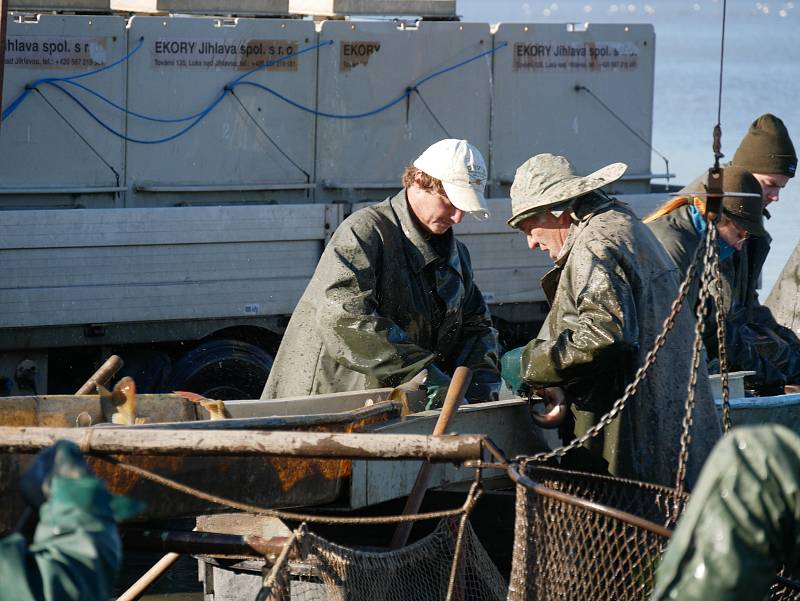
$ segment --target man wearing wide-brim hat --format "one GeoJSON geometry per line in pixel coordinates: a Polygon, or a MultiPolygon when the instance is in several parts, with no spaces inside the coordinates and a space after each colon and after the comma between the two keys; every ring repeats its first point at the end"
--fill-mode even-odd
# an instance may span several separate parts
{"type": "MultiPolygon", "coordinates": [[[[586,176],[577,175],[566,157],[540,153],[518,168],[511,190],[512,216],[508,223],[526,235],[529,248],[546,250],[556,265],[541,281],[551,309],[539,338],[503,356],[503,377],[516,391],[535,390],[556,410],[562,402],[570,407],[560,431],[565,442],[582,435],[606,414],[634,377],[659,332],[679,289],[677,269],[656,238],[628,207],[600,190],[622,177],[627,165],[614,163],[586,176]]],[[[684,308],[646,378],[618,417],[586,445],[566,454],[561,464],[569,468],[595,471],[667,485],[674,484],[693,339],[693,322],[690,310],[684,308]]],[[[688,480],[691,484],[720,432],[704,366],[698,382],[688,480]]]]}
{"type": "Polygon", "coordinates": [[[466,397],[469,402],[493,400],[500,390],[499,343],[486,303],[475,282],[468,249],[455,236],[451,228],[469,214],[482,219],[488,214],[483,192],[488,172],[480,151],[466,140],[447,139],[434,143],[407,167],[402,177],[403,190],[384,201],[354,212],[337,228],[291,318],[261,398],[280,398],[398,386],[427,368],[428,408],[441,406],[453,372],[460,364],[471,369],[472,379],[466,397]]]}

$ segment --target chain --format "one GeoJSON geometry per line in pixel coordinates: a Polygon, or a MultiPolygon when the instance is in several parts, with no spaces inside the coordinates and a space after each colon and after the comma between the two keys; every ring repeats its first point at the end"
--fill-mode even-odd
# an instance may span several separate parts
{"type": "Polygon", "coordinates": [[[723,412],[723,433],[727,433],[731,427],[731,414],[727,352],[726,325],[726,318],[722,287],[722,278],[719,266],[719,255],[715,252],[712,257],[711,268],[715,286],[711,289],[716,310],[716,317],[718,352],[723,412]]]}
{"type": "Polygon", "coordinates": [[[702,240],[696,250],[686,274],[679,288],[678,296],[672,303],[670,313],[664,321],[661,332],[656,337],[653,347],[647,354],[642,365],[637,371],[633,380],[626,388],[622,396],[614,402],[611,409],[595,425],[590,428],[581,436],[573,440],[568,444],[546,452],[542,452],[529,456],[522,456],[515,458],[524,468],[529,462],[536,461],[544,462],[557,457],[562,457],[568,452],[584,444],[589,440],[595,437],[617,417],[623,410],[627,402],[637,391],[638,387],[655,361],[658,353],[665,343],[668,334],[672,329],[693,281],[697,264],[705,246],[702,240]]]}
{"type": "Polygon", "coordinates": [[[692,363],[683,418],[677,473],[673,501],[673,510],[670,519],[680,514],[691,436],[697,379],[703,354],[703,335],[708,308],[707,301],[711,295],[711,287],[714,275],[709,267],[716,255],[716,227],[714,223],[709,223],[706,234],[700,288],[698,302],[696,309],[695,335],[693,348],[692,363]]]}

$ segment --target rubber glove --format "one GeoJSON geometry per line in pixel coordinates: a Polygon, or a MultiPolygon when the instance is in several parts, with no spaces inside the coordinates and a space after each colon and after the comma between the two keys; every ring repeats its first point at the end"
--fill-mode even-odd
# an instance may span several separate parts
{"type": "Polygon", "coordinates": [[[521,360],[525,347],[519,347],[506,352],[501,358],[501,376],[504,381],[510,390],[515,394],[522,397],[528,397],[530,390],[529,386],[523,382],[521,372],[521,360]]]}
{"type": "Polygon", "coordinates": [[[427,400],[426,409],[436,409],[442,407],[451,381],[450,377],[433,364],[427,367],[428,374],[425,383],[427,391],[427,400]]]}

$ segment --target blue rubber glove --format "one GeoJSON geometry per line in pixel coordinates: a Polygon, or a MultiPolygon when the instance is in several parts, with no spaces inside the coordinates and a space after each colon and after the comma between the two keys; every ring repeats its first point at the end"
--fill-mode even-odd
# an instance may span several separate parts
{"type": "Polygon", "coordinates": [[[425,383],[427,391],[427,400],[426,409],[437,409],[442,407],[451,381],[451,378],[434,365],[432,364],[427,367],[428,374],[425,383]]]}
{"type": "Polygon", "coordinates": [[[526,347],[519,347],[506,352],[501,358],[501,376],[504,381],[510,390],[515,394],[522,397],[527,397],[530,391],[530,387],[522,381],[521,368],[521,362],[522,354],[526,347]]]}

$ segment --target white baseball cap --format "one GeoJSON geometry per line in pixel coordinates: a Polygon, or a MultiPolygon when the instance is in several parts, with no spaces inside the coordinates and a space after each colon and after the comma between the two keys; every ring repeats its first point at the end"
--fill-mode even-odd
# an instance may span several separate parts
{"type": "Polygon", "coordinates": [[[414,167],[441,181],[449,200],[455,207],[480,219],[488,218],[489,212],[483,195],[487,177],[487,170],[484,159],[477,148],[465,140],[445,139],[430,145],[413,163],[414,167]]]}

